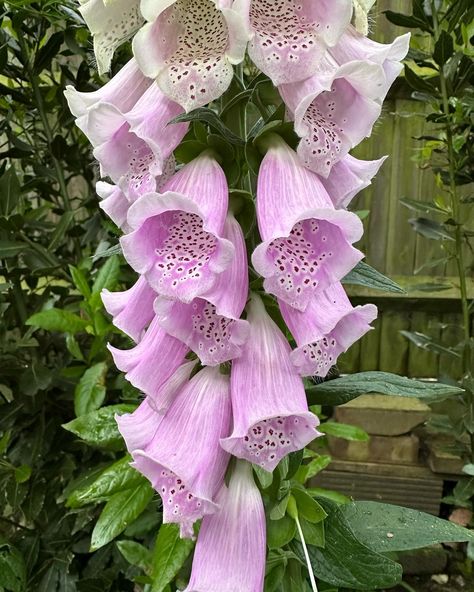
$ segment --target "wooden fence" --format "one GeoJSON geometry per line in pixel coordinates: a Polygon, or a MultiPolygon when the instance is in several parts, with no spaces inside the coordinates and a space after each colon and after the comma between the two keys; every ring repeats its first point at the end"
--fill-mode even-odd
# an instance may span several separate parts
{"type": "MultiPolygon", "coordinates": [[[[367,255],[366,261],[375,268],[398,281],[407,289],[407,296],[395,297],[352,286],[348,290],[355,304],[372,301],[379,306],[380,315],[373,330],[340,359],[341,372],[380,370],[393,372],[414,377],[434,377],[445,374],[460,375],[459,362],[448,355],[436,355],[416,347],[400,334],[401,330],[422,332],[447,344],[456,344],[462,337],[456,326],[461,321],[458,289],[433,293],[417,291],[414,285],[439,282],[440,277],[452,277],[456,286],[456,271],[452,263],[425,269],[415,276],[415,272],[427,262],[441,259],[444,255],[439,241],[425,239],[414,232],[407,220],[418,215],[399,203],[403,197],[427,201],[442,193],[436,185],[431,169],[420,167],[417,157],[424,145],[414,138],[430,132],[426,127],[424,116],[428,106],[410,98],[410,91],[402,80],[398,80],[385,105],[383,117],[377,125],[371,138],[365,141],[354,154],[360,158],[375,159],[386,154],[390,156],[373,184],[356,198],[352,207],[358,210],[370,210],[370,216],[365,220],[366,234],[359,246],[367,255]]],[[[404,0],[379,0],[376,19],[372,28],[377,41],[388,42],[407,31],[389,24],[382,12],[387,9],[410,13],[411,2],[404,0]]],[[[414,43],[422,45],[430,41],[415,33],[414,43]]],[[[469,282],[470,294],[474,293],[474,281],[469,282]]]]}

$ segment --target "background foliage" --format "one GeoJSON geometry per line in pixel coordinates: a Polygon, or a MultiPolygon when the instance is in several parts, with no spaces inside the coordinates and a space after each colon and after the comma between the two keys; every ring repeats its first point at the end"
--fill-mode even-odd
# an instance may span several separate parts
{"type": "MultiPolygon", "coordinates": [[[[0,50],[0,253],[0,306],[2,321],[0,331],[0,590],[52,592],[132,591],[136,585],[151,592],[169,591],[185,586],[193,542],[180,540],[173,525],[161,525],[160,502],[145,479],[131,468],[113,418],[115,413],[134,410],[140,395],[113,369],[105,343],[127,346],[125,338],[115,330],[101,308],[100,290],[118,288],[132,279],[117,250],[117,230],[100,212],[94,190],[96,173],[88,143],[74,125],[62,93],[67,84],[90,91],[105,81],[98,79],[92,64],[90,37],[71,2],[21,0],[2,4],[0,50]]],[[[401,566],[387,554],[441,541],[470,540],[470,535],[452,525],[411,510],[396,509],[389,515],[384,504],[363,503],[346,505],[347,498],[335,492],[304,488],[305,483],[331,462],[329,457],[314,450],[292,455],[272,474],[257,472],[267,509],[269,557],[265,592],[301,592],[307,589],[305,564],[294,519],[297,512],[322,590],[372,590],[392,585],[401,579],[401,566]],[[386,531],[406,523],[400,535],[387,542],[386,531]],[[369,537],[365,526],[372,525],[369,537]]],[[[251,248],[255,240],[252,194],[259,162],[258,138],[267,130],[277,131],[294,144],[291,126],[282,123],[283,111],[268,81],[245,67],[239,69],[231,88],[214,111],[202,109],[191,114],[192,129],[175,155],[184,163],[209,146],[220,152],[232,190],[232,199],[251,248]]],[[[440,400],[462,393],[456,386],[423,384],[383,373],[367,373],[308,386],[309,400],[320,414],[322,405],[338,405],[374,388],[380,393],[440,400]]],[[[347,281],[394,292],[401,288],[365,264],[360,264],[347,281]]],[[[326,421],[323,431],[354,440],[368,438],[362,430],[326,421]]],[[[115,57],[114,72],[130,57],[126,46],[115,57]]]]}

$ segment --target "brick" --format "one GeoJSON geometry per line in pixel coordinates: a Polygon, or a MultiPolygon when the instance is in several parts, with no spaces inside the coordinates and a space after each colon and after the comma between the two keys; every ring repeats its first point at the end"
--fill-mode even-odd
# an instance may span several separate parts
{"type": "Polygon", "coordinates": [[[363,395],[346,404],[336,408],[335,417],[338,421],[358,426],[370,434],[384,436],[397,436],[409,433],[413,429],[427,420],[431,411],[429,407],[417,399],[404,397],[377,395],[363,395]]]}
{"type": "Polygon", "coordinates": [[[368,442],[347,441],[340,438],[328,436],[328,444],[331,454],[337,458],[355,461],[381,462],[399,464],[417,464],[419,452],[419,440],[417,436],[412,434],[400,436],[371,436],[368,442]]]}

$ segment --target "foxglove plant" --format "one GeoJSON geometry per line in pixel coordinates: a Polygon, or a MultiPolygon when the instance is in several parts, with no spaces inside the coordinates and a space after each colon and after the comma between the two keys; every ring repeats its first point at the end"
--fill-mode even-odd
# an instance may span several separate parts
{"type": "MultiPolygon", "coordinates": [[[[104,290],[101,297],[114,325],[135,342],[128,350],[108,345],[116,365],[145,397],[134,412],[116,417],[135,468],[143,474],[162,498],[163,522],[180,524],[181,537],[194,538],[194,522],[202,519],[187,592],[262,592],[265,572],[265,517],[263,503],[251,471],[271,472],[280,464],[284,479],[286,456],[305,449],[318,435],[319,418],[309,409],[302,377],[325,377],[343,353],[369,330],[378,313],[374,305],[352,306],[340,281],[364,258],[355,245],[363,235],[360,217],[346,209],[354,197],[371,182],[386,158],[362,162],[348,153],[371,132],[409,46],[406,36],[386,45],[375,43],[359,32],[366,26],[364,7],[373,2],[357,2],[354,26],[352,0],[131,0],[87,0],[80,9],[93,34],[99,70],[107,69],[116,46],[133,35],[133,58],[101,89],[87,94],[68,87],[65,93],[77,124],[91,142],[103,178],[96,185],[102,209],[124,233],[120,240],[123,256],[139,277],[131,289],[114,293],[104,290]],[[258,92],[260,83],[270,80],[284,101],[281,109],[258,92]],[[263,116],[251,129],[240,105],[246,98],[263,116]],[[285,109],[297,135],[289,137],[277,116],[285,109]],[[256,147],[264,157],[256,165],[251,157],[256,147]],[[246,84],[256,68],[262,72],[247,89],[246,84]],[[249,299],[249,251],[253,268],[249,299]]],[[[310,574],[313,591],[317,589],[295,503],[299,496],[291,497],[291,516],[295,515],[310,574]]]]}

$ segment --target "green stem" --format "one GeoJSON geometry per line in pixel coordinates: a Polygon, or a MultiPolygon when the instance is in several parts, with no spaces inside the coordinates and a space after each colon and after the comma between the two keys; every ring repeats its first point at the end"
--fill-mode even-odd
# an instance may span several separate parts
{"type": "MultiPolygon", "coordinates": [[[[469,342],[471,334],[470,322],[469,305],[467,290],[466,269],[464,259],[462,226],[460,222],[460,201],[457,189],[456,181],[455,160],[455,153],[453,145],[453,135],[449,105],[449,96],[445,74],[442,66],[440,66],[439,73],[443,110],[446,120],[445,126],[448,154],[451,206],[453,218],[456,224],[455,237],[456,252],[455,256],[457,265],[460,286],[463,321],[463,328],[465,343],[463,359],[463,370],[464,374],[468,373],[470,369],[469,342]]],[[[436,43],[440,36],[439,18],[436,3],[431,0],[435,38],[436,43]]]]}
{"type": "MultiPolygon", "coordinates": [[[[449,95],[443,65],[439,66],[439,76],[443,110],[446,121],[445,125],[449,172],[449,182],[452,214],[455,224],[455,256],[459,279],[463,324],[464,346],[462,352],[462,362],[463,378],[471,374],[471,346],[470,342],[471,336],[470,310],[467,290],[466,267],[463,250],[464,246],[460,209],[460,199],[457,189],[455,163],[455,154],[453,142],[453,134],[449,104],[449,95]]],[[[435,41],[436,43],[440,37],[440,30],[438,10],[435,1],[431,0],[435,41]]],[[[474,418],[474,393],[468,393],[467,402],[470,408],[470,415],[474,418]]],[[[474,434],[470,434],[471,454],[471,459],[474,463],[474,434]]]]}

